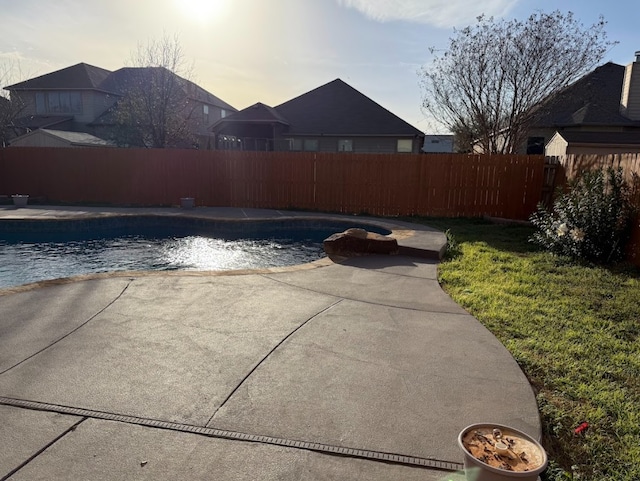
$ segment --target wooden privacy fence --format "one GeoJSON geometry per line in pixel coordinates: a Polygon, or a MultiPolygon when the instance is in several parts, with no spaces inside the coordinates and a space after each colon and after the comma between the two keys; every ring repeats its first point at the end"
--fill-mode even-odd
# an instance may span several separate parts
{"type": "Polygon", "coordinates": [[[527,219],[541,199],[544,171],[544,156],[435,154],[422,155],[400,154],[310,153],[78,148],[24,148],[0,149],[0,195],[19,193],[50,203],[134,205],[177,205],[181,197],[195,197],[198,206],[229,206],[233,207],[314,210],[344,213],[364,213],[387,216],[410,215],[437,216],[491,216],[515,219],[527,219]]]}
{"type": "Polygon", "coordinates": [[[634,176],[640,176],[640,154],[636,153],[629,153],[625,154],[591,154],[571,155],[548,158],[548,161],[560,166],[559,176],[555,182],[561,185],[570,180],[574,179],[583,172],[591,170],[599,170],[611,166],[615,168],[620,167],[624,170],[626,181],[631,185],[635,183],[634,176]]]}

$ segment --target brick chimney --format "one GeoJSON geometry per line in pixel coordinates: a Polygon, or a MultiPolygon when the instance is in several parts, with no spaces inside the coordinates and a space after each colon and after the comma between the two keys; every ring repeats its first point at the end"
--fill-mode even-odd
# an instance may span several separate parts
{"type": "Polygon", "coordinates": [[[640,120],[640,51],[635,51],[635,61],[627,65],[625,69],[620,111],[625,116],[632,120],[640,120]]]}

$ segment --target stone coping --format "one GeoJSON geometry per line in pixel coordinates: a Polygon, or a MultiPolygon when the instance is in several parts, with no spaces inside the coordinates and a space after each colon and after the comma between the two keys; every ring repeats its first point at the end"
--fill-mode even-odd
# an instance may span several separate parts
{"type": "Polygon", "coordinates": [[[391,232],[390,236],[397,239],[399,243],[411,239],[420,243],[421,234],[429,235],[438,240],[434,245],[412,245],[411,247],[418,250],[437,251],[437,257],[441,259],[441,244],[446,243],[446,239],[440,231],[423,225],[406,222],[390,218],[386,218],[350,215],[315,212],[276,210],[270,209],[254,209],[223,207],[197,207],[193,209],[167,208],[90,207],[64,206],[30,206],[26,208],[7,207],[0,207],[0,223],[6,220],[21,221],[51,221],[92,219],[126,217],[177,217],[216,222],[287,221],[285,220],[333,221],[342,223],[351,221],[359,225],[371,225],[391,232]]]}

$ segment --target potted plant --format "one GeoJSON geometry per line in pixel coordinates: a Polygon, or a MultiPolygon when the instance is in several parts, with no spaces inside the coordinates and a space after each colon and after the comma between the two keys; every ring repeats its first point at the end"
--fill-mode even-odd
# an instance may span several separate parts
{"type": "Polygon", "coordinates": [[[15,194],[13,195],[12,196],[13,202],[16,207],[24,207],[28,204],[29,195],[15,194]]]}
{"type": "Polygon", "coordinates": [[[540,444],[530,436],[513,428],[497,424],[488,423],[472,424],[462,430],[458,437],[458,443],[464,454],[464,462],[465,474],[468,481],[536,481],[541,473],[545,470],[548,461],[546,453],[540,444]]]}

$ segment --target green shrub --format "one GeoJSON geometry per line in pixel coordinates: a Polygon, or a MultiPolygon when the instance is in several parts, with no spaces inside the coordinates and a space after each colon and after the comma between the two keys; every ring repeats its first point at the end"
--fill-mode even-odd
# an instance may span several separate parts
{"type": "Polygon", "coordinates": [[[560,193],[556,198],[551,212],[543,206],[539,206],[537,212],[532,215],[531,220],[536,229],[531,241],[556,254],[574,259],[582,259],[602,263],[618,261],[623,257],[625,245],[629,238],[634,214],[634,209],[630,199],[630,189],[623,177],[622,168],[610,168],[585,172],[570,184],[568,192],[560,193]]]}

